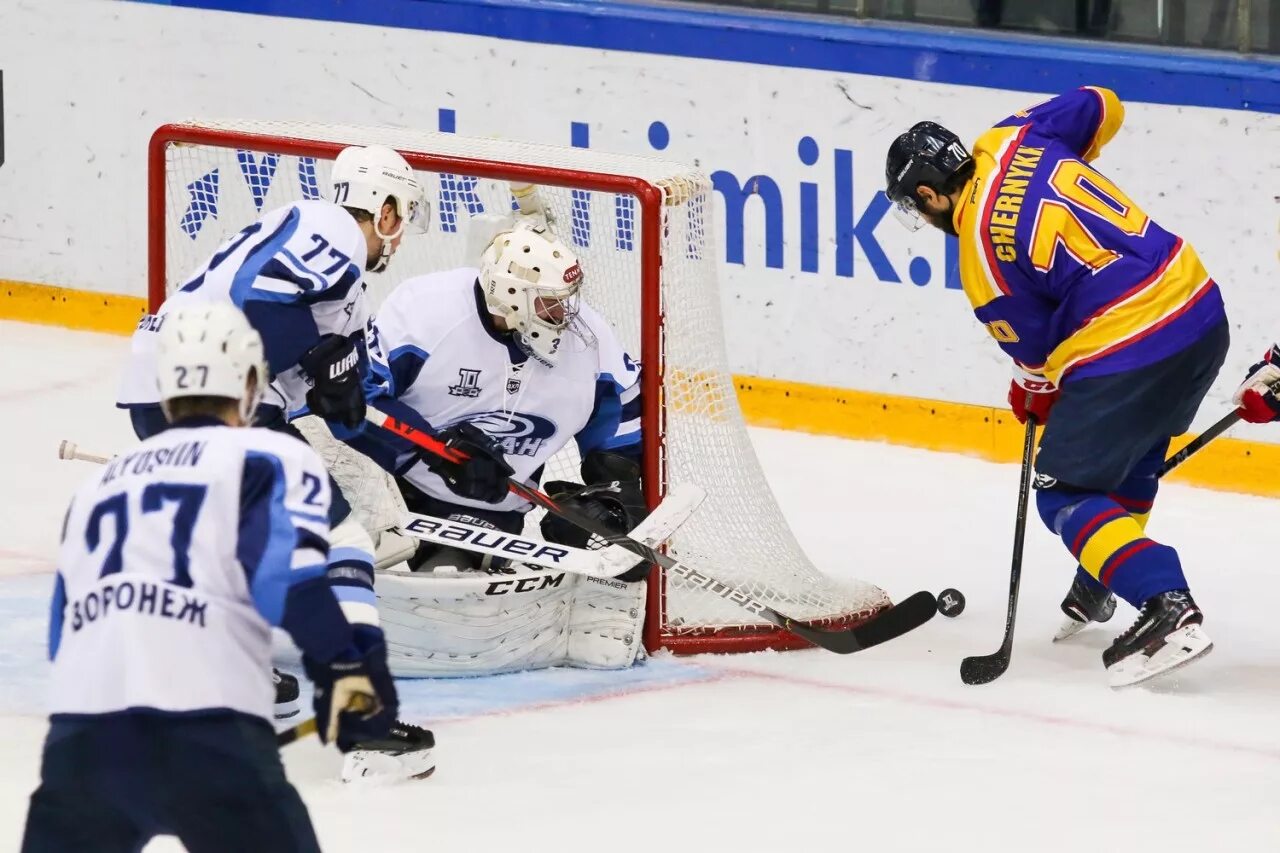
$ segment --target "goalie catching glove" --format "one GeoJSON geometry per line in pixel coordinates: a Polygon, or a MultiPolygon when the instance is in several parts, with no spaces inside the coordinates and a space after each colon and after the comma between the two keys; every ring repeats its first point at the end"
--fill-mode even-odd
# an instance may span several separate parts
{"type": "MultiPolygon", "coordinates": [[[[599,522],[613,533],[626,534],[648,515],[641,493],[638,464],[633,460],[615,453],[597,451],[588,454],[582,465],[583,478],[592,484],[586,485],[564,481],[552,481],[545,484],[544,490],[556,503],[599,522]]],[[[590,533],[564,518],[548,513],[541,521],[540,527],[544,540],[579,548],[595,548],[604,545],[590,533]]],[[[630,583],[642,580],[647,576],[650,567],[647,561],[640,560],[630,569],[616,578],[630,583]]]]}
{"type": "Polygon", "coordinates": [[[314,383],[305,396],[310,412],[328,421],[333,421],[351,429],[359,427],[364,420],[366,407],[359,369],[359,351],[352,339],[336,334],[323,335],[315,346],[301,357],[299,364],[314,383]]]}

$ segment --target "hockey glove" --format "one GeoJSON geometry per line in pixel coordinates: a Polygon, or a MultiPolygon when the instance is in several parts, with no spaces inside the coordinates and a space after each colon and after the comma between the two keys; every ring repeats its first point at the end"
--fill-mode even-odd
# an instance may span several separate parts
{"type": "Polygon", "coordinates": [[[1271,347],[1262,360],[1251,367],[1245,380],[1233,395],[1232,402],[1238,407],[1242,419],[1251,423],[1264,423],[1280,420],[1280,402],[1277,398],[1277,389],[1280,385],[1280,343],[1271,347]]]}
{"type": "Polygon", "coordinates": [[[355,627],[355,644],[347,653],[332,661],[322,664],[304,654],[303,661],[305,672],[314,685],[313,701],[319,738],[325,743],[333,742],[341,752],[348,752],[361,742],[385,737],[398,714],[398,698],[387,664],[385,643],[381,629],[363,625],[355,627]]]}
{"type": "Polygon", "coordinates": [[[1020,423],[1025,424],[1029,413],[1040,425],[1047,422],[1050,410],[1060,395],[1060,391],[1053,383],[1043,376],[1026,371],[1015,363],[1013,377],[1008,397],[1008,402],[1015,417],[1020,423]]]}
{"type": "MultiPolygon", "coordinates": [[[[589,486],[563,481],[551,481],[544,486],[547,494],[561,506],[593,519],[612,532],[626,534],[634,525],[629,522],[627,511],[619,499],[618,483],[589,486]]],[[[600,548],[606,543],[565,518],[549,513],[542,518],[540,527],[543,538],[548,542],[579,548],[600,548]]],[[[648,575],[649,563],[640,559],[632,568],[617,576],[619,580],[630,582],[642,580],[648,575]]]]}
{"type": "Polygon", "coordinates": [[[300,359],[299,364],[314,383],[306,395],[307,405],[312,413],[327,420],[334,421],[350,429],[355,429],[363,423],[366,408],[359,367],[359,353],[352,339],[335,334],[321,336],[321,340],[300,359]]]}
{"type": "Polygon", "coordinates": [[[464,422],[441,431],[439,437],[448,447],[469,457],[459,462],[450,462],[437,457],[425,460],[430,468],[442,478],[451,491],[461,497],[484,503],[498,503],[509,492],[508,479],[513,473],[512,467],[506,462],[504,450],[498,441],[473,424],[464,422]]]}

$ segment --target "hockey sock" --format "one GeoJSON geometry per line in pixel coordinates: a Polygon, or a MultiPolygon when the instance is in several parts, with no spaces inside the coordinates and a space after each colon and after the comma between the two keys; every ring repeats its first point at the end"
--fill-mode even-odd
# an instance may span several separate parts
{"type": "Polygon", "coordinates": [[[374,590],[373,543],[367,532],[352,516],[348,516],[331,531],[327,579],[349,622],[354,625],[361,624],[380,626],[374,590]]]}
{"type": "MultiPolygon", "coordinates": [[[[1145,530],[1159,486],[1158,472],[1163,465],[1169,444],[1167,439],[1153,447],[1136,463],[1129,475],[1108,497],[1125,509],[1137,523],[1140,529],[1145,530]]],[[[1088,587],[1096,590],[1105,585],[1082,566],[1077,566],[1077,578],[1088,587]]]]}
{"type": "Polygon", "coordinates": [[[1037,504],[1042,518],[1050,529],[1060,536],[1086,573],[1135,607],[1140,607],[1150,596],[1176,589],[1186,589],[1187,585],[1176,551],[1144,536],[1142,525],[1120,503],[1105,495],[1060,489],[1048,489],[1037,492],[1037,504]]]}

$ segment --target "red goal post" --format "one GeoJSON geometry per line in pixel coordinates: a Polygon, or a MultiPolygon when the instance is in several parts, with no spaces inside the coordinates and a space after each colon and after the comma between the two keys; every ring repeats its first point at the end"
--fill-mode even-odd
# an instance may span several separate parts
{"type": "MultiPolygon", "coordinates": [[[[437,259],[457,254],[466,223],[458,208],[510,209],[507,183],[536,185],[582,260],[586,276],[583,297],[607,316],[642,363],[641,412],[645,497],[652,508],[673,479],[691,479],[708,490],[708,501],[672,542],[672,552],[792,617],[823,625],[856,625],[889,604],[883,592],[867,583],[831,581],[809,565],[772,498],[746,434],[725,357],[711,244],[711,186],[705,176],[682,165],[652,158],[401,129],[245,121],[166,124],[151,136],[148,161],[148,222],[149,302],[154,311],[169,291],[219,244],[267,209],[303,197],[322,195],[329,162],[347,145],[379,143],[398,149],[421,177],[434,211],[424,246],[410,249],[407,237],[385,276],[396,277],[379,291],[371,287],[374,308],[395,280],[440,269],[437,259]],[[302,180],[291,183],[281,175],[293,170],[302,180]],[[235,180],[237,168],[250,195],[235,180]],[[460,186],[470,195],[460,204],[460,186]]],[[[668,581],[655,566],[649,587],[644,641],[650,651],[665,647],[677,653],[732,652],[806,647],[804,642],[705,594],[668,581]]],[[[575,453],[554,465],[557,478],[577,479],[575,453]]]]}

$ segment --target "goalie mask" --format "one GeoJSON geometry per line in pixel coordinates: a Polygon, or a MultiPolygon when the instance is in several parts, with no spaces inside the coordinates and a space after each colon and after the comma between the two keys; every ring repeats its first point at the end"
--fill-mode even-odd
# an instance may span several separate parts
{"type": "Polygon", "coordinates": [[[382,242],[382,250],[378,262],[368,271],[381,272],[386,269],[393,251],[392,242],[406,232],[425,233],[430,220],[430,208],[422,186],[409,165],[399,153],[384,146],[373,145],[365,147],[347,147],[339,153],[332,166],[333,202],[344,207],[372,214],[375,234],[382,242]],[[389,202],[393,205],[401,222],[393,233],[386,234],[381,231],[380,217],[383,205],[389,202]]]}
{"type": "Polygon", "coordinates": [[[548,364],[554,363],[564,333],[576,319],[579,292],[583,279],[582,269],[575,254],[540,223],[520,222],[512,229],[497,235],[483,254],[480,269],[480,282],[489,312],[503,318],[521,346],[530,356],[548,364]]]}
{"type": "Polygon", "coordinates": [[[208,303],[180,307],[166,315],[157,341],[158,377],[161,406],[168,418],[167,401],[183,397],[202,396],[226,398],[238,401],[241,420],[249,424],[268,382],[263,346],[260,336],[238,309],[228,303],[208,303]],[[251,374],[255,378],[251,389],[248,381],[251,374]]]}

